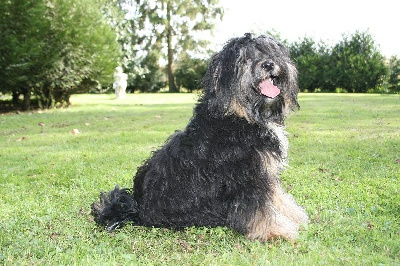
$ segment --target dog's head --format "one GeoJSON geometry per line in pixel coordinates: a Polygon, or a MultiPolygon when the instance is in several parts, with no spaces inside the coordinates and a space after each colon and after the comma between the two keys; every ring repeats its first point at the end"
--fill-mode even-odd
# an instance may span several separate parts
{"type": "Polygon", "coordinates": [[[214,113],[218,116],[234,115],[245,118],[250,122],[255,123],[264,124],[269,121],[281,123],[288,113],[299,106],[297,100],[298,89],[297,80],[297,71],[290,59],[288,50],[280,43],[271,37],[263,36],[253,38],[250,34],[246,34],[244,37],[232,39],[228,42],[220,52],[213,56],[206,74],[202,81],[204,92],[202,100],[207,102],[210,113],[214,113]]]}

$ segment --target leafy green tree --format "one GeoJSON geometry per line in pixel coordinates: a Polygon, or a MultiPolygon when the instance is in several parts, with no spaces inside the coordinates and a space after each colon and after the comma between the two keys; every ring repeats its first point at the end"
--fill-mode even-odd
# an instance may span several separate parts
{"type": "Polygon", "coordinates": [[[397,56],[393,56],[389,59],[388,66],[388,92],[395,93],[399,93],[400,91],[400,60],[397,56]]]}
{"type": "Polygon", "coordinates": [[[174,74],[174,63],[181,53],[195,50],[199,51],[207,46],[208,42],[195,36],[196,33],[212,30],[216,20],[221,18],[223,14],[223,9],[218,4],[218,0],[138,0],[137,16],[135,20],[137,23],[136,28],[141,29],[139,33],[138,44],[142,45],[144,50],[149,51],[162,47],[166,51],[166,55],[169,91],[174,92],[178,91],[175,81],[174,74]]]}
{"type": "Polygon", "coordinates": [[[158,63],[159,58],[158,49],[153,49],[155,50],[149,52],[146,57],[142,60],[140,65],[141,73],[137,73],[134,78],[132,85],[133,86],[128,89],[132,90],[136,88],[142,92],[158,92],[161,88],[165,87],[164,74],[161,69],[158,63]]]}
{"type": "Polygon", "coordinates": [[[366,92],[371,89],[375,89],[382,84],[384,76],[387,70],[382,56],[378,50],[371,35],[367,32],[357,32],[349,37],[344,35],[342,42],[337,43],[332,49],[321,42],[317,44],[312,38],[305,38],[290,45],[290,49],[291,55],[297,65],[299,73],[299,86],[301,90],[315,91],[318,90],[334,92],[338,89],[343,89],[349,92],[366,92]]]}
{"type": "Polygon", "coordinates": [[[58,0],[34,0],[30,1],[18,0],[1,0],[0,9],[0,71],[0,87],[3,92],[12,92],[16,103],[20,94],[24,94],[23,109],[29,109],[30,97],[32,93],[38,97],[41,107],[53,107],[57,102],[68,104],[70,95],[81,91],[85,91],[100,84],[108,84],[112,82],[114,69],[120,57],[120,46],[116,41],[116,34],[107,23],[101,11],[101,0],[72,0],[68,1],[58,0]]]}
{"type": "Polygon", "coordinates": [[[186,88],[190,92],[196,89],[199,89],[200,82],[206,72],[208,64],[207,60],[195,58],[191,58],[189,55],[185,54],[179,61],[175,74],[178,88],[182,87],[186,88]]]}
{"type": "Polygon", "coordinates": [[[117,40],[121,46],[122,54],[122,59],[119,63],[124,72],[128,74],[128,90],[134,91],[135,86],[135,82],[149,72],[144,68],[142,68],[143,62],[145,58],[140,48],[135,45],[138,41],[138,36],[137,32],[139,31],[138,24],[135,19],[131,19],[132,17],[137,19],[138,5],[136,1],[128,0],[97,0],[101,2],[103,7],[102,12],[106,19],[109,25],[113,28],[117,35],[117,40]]]}
{"type": "Polygon", "coordinates": [[[23,109],[29,109],[32,90],[33,86],[41,82],[44,77],[44,72],[50,70],[55,60],[56,49],[51,42],[54,36],[50,34],[50,30],[51,26],[50,22],[46,17],[46,7],[44,1],[40,0],[24,1],[26,0],[12,0],[14,1],[0,0],[0,7],[0,90],[4,93],[12,93],[14,103],[18,105],[18,99],[21,94],[24,96],[23,105],[23,109]]]}
{"type": "Polygon", "coordinates": [[[45,79],[35,87],[35,93],[39,99],[39,103],[44,107],[51,107],[58,103],[69,105],[69,98],[71,94],[85,92],[94,87],[112,83],[114,70],[120,60],[120,46],[116,41],[116,35],[112,28],[107,24],[103,15],[100,11],[100,7],[97,1],[91,0],[72,0],[68,1],[58,0],[53,0],[51,5],[47,4],[48,10],[48,14],[55,37],[55,41],[54,46],[58,47],[57,59],[52,68],[45,73],[45,79]]]}
{"type": "Polygon", "coordinates": [[[372,37],[368,32],[360,32],[358,31],[349,37],[344,35],[344,39],[333,47],[331,57],[335,66],[334,86],[345,89],[350,92],[366,92],[370,89],[375,89],[382,83],[386,70],[384,63],[383,57],[378,50],[372,37]]]}
{"type": "Polygon", "coordinates": [[[308,90],[306,91],[314,92],[316,89],[321,88],[324,78],[325,53],[326,49],[322,44],[317,44],[312,38],[304,37],[303,39],[293,43],[289,47],[291,57],[295,62],[299,73],[298,78],[299,83],[299,87],[301,91],[308,90]]]}

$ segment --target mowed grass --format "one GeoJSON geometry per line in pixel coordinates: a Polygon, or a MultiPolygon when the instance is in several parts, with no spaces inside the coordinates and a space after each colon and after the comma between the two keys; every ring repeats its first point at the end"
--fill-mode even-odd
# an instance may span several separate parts
{"type": "Polygon", "coordinates": [[[282,175],[283,185],[309,213],[312,222],[294,243],[279,240],[265,244],[253,242],[226,228],[190,228],[178,232],[166,229],[150,228],[129,225],[110,234],[95,224],[90,214],[90,204],[98,198],[100,191],[107,191],[117,185],[130,188],[136,168],[177,129],[184,129],[191,116],[197,96],[193,94],[133,94],[123,101],[114,100],[112,95],[79,95],[72,98],[73,107],[40,112],[0,115],[0,264],[11,265],[43,264],[116,265],[291,265],[400,265],[400,99],[399,95],[301,94],[299,98],[301,109],[287,120],[290,143],[290,166],[282,175]]]}

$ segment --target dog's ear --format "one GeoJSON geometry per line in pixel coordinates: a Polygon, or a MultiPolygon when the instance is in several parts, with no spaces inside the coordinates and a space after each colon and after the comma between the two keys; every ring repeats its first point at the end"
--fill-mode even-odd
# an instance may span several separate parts
{"type": "Polygon", "coordinates": [[[299,109],[301,107],[300,106],[297,100],[298,93],[299,89],[298,88],[298,83],[297,76],[298,72],[296,67],[293,62],[288,62],[287,65],[286,76],[287,74],[287,87],[290,88],[289,92],[288,92],[286,101],[288,105],[288,109],[287,112],[291,111],[295,111],[299,109]]]}
{"type": "Polygon", "coordinates": [[[248,53],[249,44],[255,41],[253,38],[251,33],[246,33],[244,37],[238,38],[234,38],[227,42],[227,43],[220,52],[213,56],[211,61],[207,72],[202,84],[205,89],[211,90],[224,90],[229,89],[232,83],[237,75],[237,66],[248,57],[247,53],[248,53]]]}
{"type": "Polygon", "coordinates": [[[221,51],[213,56],[210,62],[207,70],[205,75],[202,80],[201,84],[206,93],[214,93],[217,91],[224,90],[229,88],[234,77],[235,66],[237,58],[240,52],[239,53],[240,48],[237,44],[237,39],[232,39],[227,43],[221,51]]]}
{"type": "Polygon", "coordinates": [[[203,89],[203,98],[208,104],[208,109],[214,114],[224,115],[229,110],[232,97],[233,97],[232,87],[237,77],[237,63],[241,53],[242,45],[238,45],[239,38],[235,38],[230,40],[221,51],[213,56],[210,62],[206,73],[201,82],[203,89]]]}

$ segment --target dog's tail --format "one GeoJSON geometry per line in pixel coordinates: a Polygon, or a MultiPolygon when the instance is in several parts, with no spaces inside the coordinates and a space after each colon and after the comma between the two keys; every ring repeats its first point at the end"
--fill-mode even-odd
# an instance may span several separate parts
{"type": "Polygon", "coordinates": [[[99,202],[95,202],[91,205],[92,209],[92,214],[94,217],[96,222],[100,225],[106,226],[106,229],[110,232],[125,225],[129,221],[138,222],[138,205],[136,201],[133,197],[129,189],[120,189],[117,185],[114,190],[110,191],[107,195],[105,192],[101,192],[99,202]]]}

